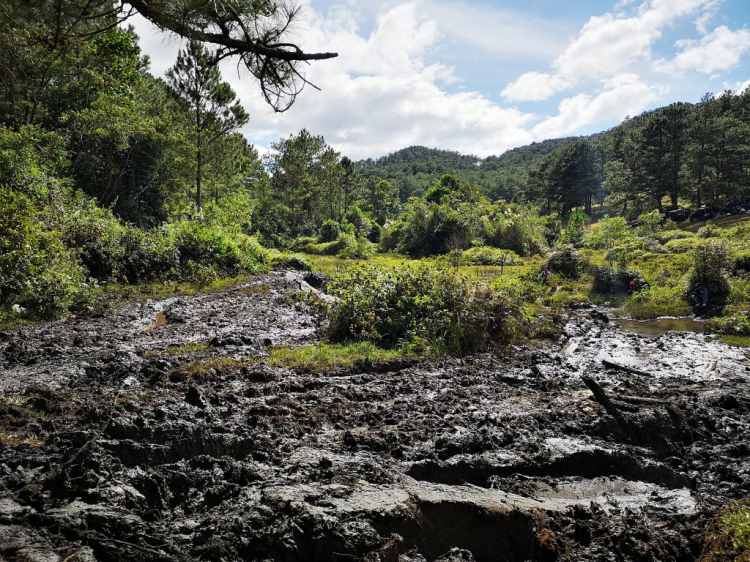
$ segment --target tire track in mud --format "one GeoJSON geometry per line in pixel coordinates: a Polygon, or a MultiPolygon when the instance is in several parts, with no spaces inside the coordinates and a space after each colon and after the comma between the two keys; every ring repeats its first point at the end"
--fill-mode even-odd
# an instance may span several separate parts
{"type": "Polygon", "coordinates": [[[540,348],[523,346],[461,359],[436,359],[321,374],[290,372],[245,360],[265,354],[266,343],[303,342],[313,338],[313,319],[283,298],[306,286],[296,275],[277,275],[211,294],[125,305],[111,316],[26,326],[1,338],[4,370],[0,375],[3,447],[0,460],[0,554],[10,559],[243,560],[593,560],[626,559],[689,560],[700,552],[703,523],[728,500],[750,495],[748,432],[750,362],[742,352],[696,335],[670,334],[654,340],[623,333],[600,320],[573,318],[561,343],[540,348]],[[230,358],[199,374],[184,368],[187,360],[167,353],[170,347],[198,343],[205,345],[200,360],[230,358]],[[627,422],[612,416],[593,400],[580,376],[592,377],[606,392],[627,422]],[[632,368],[631,372],[606,368],[603,358],[632,368]],[[168,323],[145,332],[159,311],[168,323]]]}

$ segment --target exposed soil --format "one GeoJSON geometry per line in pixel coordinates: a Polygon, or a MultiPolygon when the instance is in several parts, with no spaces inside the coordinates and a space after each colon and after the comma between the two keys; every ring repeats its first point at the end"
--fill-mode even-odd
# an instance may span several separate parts
{"type": "Polygon", "coordinates": [[[295,308],[293,293],[312,288],[295,274],[278,274],[216,293],[127,304],[100,319],[81,316],[0,333],[0,557],[12,560],[205,560],[345,561],[695,560],[702,550],[707,524],[727,501],[750,496],[750,361],[747,352],[695,334],[671,333],[655,338],[623,333],[596,310],[570,320],[560,343],[517,347],[467,358],[370,365],[321,375],[286,371],[260,363],[269,345],[301,343],[315,338],[314,318],[295,308]],[[606,394],[607,408],[595,400],[583,377],[596,382],[606,394]]]}

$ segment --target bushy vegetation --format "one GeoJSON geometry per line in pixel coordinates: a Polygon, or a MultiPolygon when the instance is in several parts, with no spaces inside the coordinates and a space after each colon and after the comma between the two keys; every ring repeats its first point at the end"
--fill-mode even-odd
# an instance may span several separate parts
{"type": "Polygon", "coordinates": [[[372,264],[354,266],[333,280],[328,290],[337,300],[330,308],[328,334],[333,342],[371,342],[383,347],[407,347],[432,350],[436,352],[466,353],[487,348],[491,343],[509,341],[519,333],[522,313],[519,301],[511,295],[492,289],[484,283],[474,283],[448,269],[419,263],[392,269],[372,264]]]}
{"type": "Polygon", "coordinates": [[[481,196],[474,187],[460,183],[454,176],[445,175],[433,186],[424,198],[414,198],[407,202],[402,213],[394,221],[387,223],[381,237],[380,246],[384,251],[393,250],[415,258],[445,254],[453,250],[464,250],[478,244],[512,251],[519,256],[536,255],[546,247],[542,221],[531,208],[499,202],[493,203],[481,196]]]}

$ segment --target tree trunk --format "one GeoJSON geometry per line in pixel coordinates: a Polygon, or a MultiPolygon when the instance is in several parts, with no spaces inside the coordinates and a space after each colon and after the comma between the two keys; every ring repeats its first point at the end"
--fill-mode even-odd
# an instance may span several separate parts
{"type": "Polygon", "coordinates": [[[199,213],[202,207],[201,186],[202,164],[202,152],[199,147],[197,153],[197,157],[196,180],[196,202],[199,213]]]}

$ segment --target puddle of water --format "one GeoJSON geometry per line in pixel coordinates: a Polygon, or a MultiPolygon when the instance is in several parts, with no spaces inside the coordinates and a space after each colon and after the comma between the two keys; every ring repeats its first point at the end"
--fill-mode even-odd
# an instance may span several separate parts
{"type": "Polygon", "coordinates": [[[629,332],[653,338],[660,336],[671,331],[685,331],[699,333],[704,333],[705,327],[705,323],[701,321],[697,321],[691,318],[661,318],[654,320],[641,321],[628,319],[617,319],[616,321],[623,332],[629,332]]]}
{"type": "Polygon", "coordinates": [[[163,313],[156,313],[156,321],[152,324],[144,328],[143,327],[143,331],[151,331],[159,327],[167,324],[167,319],[163,313]]]}

